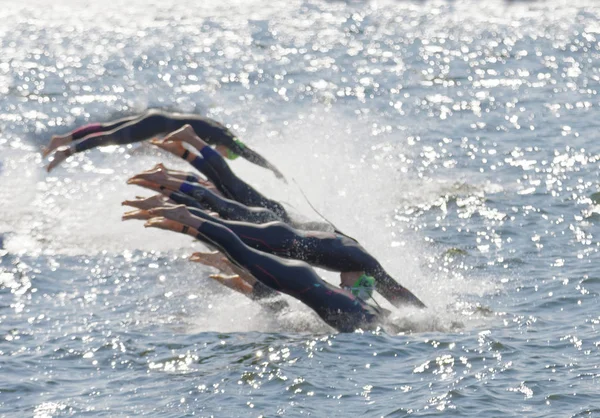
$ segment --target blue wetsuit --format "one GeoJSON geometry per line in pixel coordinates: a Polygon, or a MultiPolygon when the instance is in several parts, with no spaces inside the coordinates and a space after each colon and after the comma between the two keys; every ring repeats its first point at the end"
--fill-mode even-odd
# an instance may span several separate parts
{"type": "Polygon", "coordinates": [[[278,178],[283,178],[282,174],[262,156],[247,146],[239,144],[236,140],[236,136],[225,126],[209,118],[198,115],[170,113],[158,110],[150,110],[143,114],[125,118],[102,124],[90,124],[77,129],[71,133],[73,141],[80,141],[74,145],[74,152],[82,152],[97,147],[109,145],[122,145],[146,140],[158,135],[170,133],[188,124],[192,126],[197,135],[210,145],[223,145],[236,154],[253,163],[273,171],[278,178]]]}
{"type": "Polygon", "coordinates": [[[290,218],[286,211],[281,204],[264,196],[259,192],[235,175],[221,155],[210,147],[207,146],[200,150],[201,156],[198,156],[190,162],[195,168],[203,174],[226,196],[247,206],[254,207],[262,207],[270,210],[286,222],[290,222],[290,218]]]}
{"type": "Polygon", "coordinates": [[[222,197],[201,185],[197,183],[185,182],[180,189],[182,191],[172,193],[169,197],[177,203],[188,206],[204,208],[218,213],[224,219],[236,221],[242,221],[259,224],[281,220],[280,218],[271,211],[267,209],[259,207],[249,207],[233,200],[222,197]]]}

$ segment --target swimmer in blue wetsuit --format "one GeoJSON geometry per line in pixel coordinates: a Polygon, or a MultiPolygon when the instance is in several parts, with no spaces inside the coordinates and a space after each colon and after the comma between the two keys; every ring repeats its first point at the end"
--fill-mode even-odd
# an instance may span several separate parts
{"type": "MultiPolygon", "coordinates": [[[[342,272],[342,277],[351,276],[356,280],[363,275],[374,278],[377,284],[377,290],[394,305],[398,307],[408,304],[422,308],[426,306],[411,292],[395,281],[384,269],[375,258],[368,253],[359,243],[348,237],[334,233],[318,231],[300,231],[282,222],[272,222],[259,225],[246,222],[237,222],[220,219],[195,207],[187,207],[188,211],[194,216],[226,227],[237,235],[246,245],[257,250],[286,258],[304,261],[314,266],[329,270],[342,272]]],[[[149,215],[147,210],[167,204],[156,196],[149,199],[140,199],[133,201],[126,201],[122,203],[140,209],[126,214],[122,219],[148,219],[149,215]]],[[[178,181],[172,180],[167,186],[177,187],[178,181]]]]}
{"type": "Polygon", "coordinates": [[[102,124],[90,124],[77,129],[65,135],[57,135],[53,136],[48,146],[43,152],[44,157],[56,150],[53,161],[48,165],[47,170],[50,171],[71,155],[101,146],[112,145],[124,145],[149,139],[158,135],[163,135],[176,130],[185,125],[190,125],[195,132],[209,144],[216,146],[217,151],[232,160],[239,156],[253,163],[270,170],[280,179],[285,178],[276,168],[263,157],[243,143],[225,126],[209,118],[193,114],[185,114],[171,113],[154,109],[148,111],[141,115],[133,116],[102,124]]]}
{"type": "MultiPolygon", "coordinates": [[[[216,212],[225,219],[255,223],[263,223],[273,221],[283,221],[299,229],[306,230],[334,231],[333,227],[327,223],[315,221],[301,221],[291,218],[279,203],[265,197],[259,193],[233,174],[225,164],[230,174],[224,177],[230,178],[227,184],[240,183],[242,188],[256,197],[249,201],[262,203],[264,207],[254,206],[248,206],[243,203],[249,200],[243,198],[241,202],[224,197],[222,192],[227,193],[228,189],[219,176],[207,168],[211,159],[218,158],[213,155],[209,155],[208,162],[203,161],[203,157],[197,156],[184,148],[180,142],[171,141],[158,146],[176,155],[185,155],[188,160],[199,161],[195,165],[220,186],[204,181],[197,176],[192,174],[168,169],[161,164],[157,164],[154,168],[132,177],[128,182],[162,192],[160,186],[166,186],[170,180],[178,180],[184,182],[176,186],[171,183],[170,190],[174,193],[171,198],[178,203],[196,207],[200,204],[200,208],[205,208],[216,212]],[[190,198],[196,199],[197,203],[190,203],[190,198]],[[279,209],[277,213],[267,207],[279,209]]],[[[213,151],[206,147],[204,151],[208,152],[213,151]]]]}
{"type": "MultiPolygon", "coordinates": [[[[210,211],[216,212],[221,218],[236,221],[242,221],[259,224],[282,220],[277,215],[268,209],[257,207],[249,207],[233,200],[223,197],[218,191],[198,183],[192,176],[188,176],[184,182],[189,186],[185,190],[189,190],[188,194],[172,190],[158,183],[152,182],[142,178],[130,179],[127,183],[137,185],[159,192],[163,194],[175,203],[210,211]]],[[[292,221],[292,225],[300,229],[318,229],[318,226],[324,226],[320,223],[316,223],[316,227],[312,228],[315,224],[314,222],[304,223],[292,221]]]]}
{"type": "Polygon", "coordinates": [[[286,222],[290,222],[290,218],[285,209],[280,203],[266,197],[235,175],[221,155],[213,149],[195,133],[191,125],[187,125],[166,136],[162,141],[156,140],[150,142],[169,152],[184,159],[210,180],[225,197],[232,199],[250,207],[255,206],[269,209],[286,222]],[[182,143],[186,143],[200,151],[200,156],[184,147],[182,143]]]}
{"type": "Polygon", "coordinates": [[[153,218],[147,222],[146,226],[178,231],[195,237],[219,249],[232,262],[252,275],[255,279],[272,289],[289,295],[296,298],[311,308],[329,325],[341,332],[351,332],[359,328],[374,328],[385,318],[387,311],[371,305],[364,300],[354,295],[351,289],[354,283],[342,282],[349,290],[339,289],[322,280],[309,265],[301,261],[285,260],[253,249],[244,244],[233,232],[224,226],[193,216],[183,205],[170,208],[157,208],[149,211],[153,218]]]}

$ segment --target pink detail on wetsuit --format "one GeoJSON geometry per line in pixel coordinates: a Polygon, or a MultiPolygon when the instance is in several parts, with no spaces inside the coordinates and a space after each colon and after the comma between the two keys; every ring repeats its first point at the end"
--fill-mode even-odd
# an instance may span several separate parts
{"type": "Polygon", "coordinates": [[[257,265],[253,266],[257,268],[270,277],[276,282],[280,289],[283,289],[281,285],[277,279],[271,274],[259,265],[257,265]]]}
{"type": "Polygon", "coordinates": [[[77,129],[76,130],[72,132],[72,136],[77,136],[82,137],[92,133],[98,132],[102,130],[102,125],[98,123],[92,123],[94,124],[89,124],[77,129]]]}

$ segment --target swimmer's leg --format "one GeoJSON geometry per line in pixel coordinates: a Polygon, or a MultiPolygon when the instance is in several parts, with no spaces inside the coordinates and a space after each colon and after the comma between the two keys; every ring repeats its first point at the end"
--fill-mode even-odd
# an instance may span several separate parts
{"type": "Polygon", "coordinates": [[[123,118],[117,120],[104,123],[94,123],[85,125],[70,132],[64,135],[53,135],[48,146],[43,149],[42,157],[45,157],[58,148],[69,144],[74,141],[79,140],[90,134],[110,131],[124,124],[140,118],[140,114],[123,118]]]}
{"type": "MultiPolygon", "coordinates": [[[[218,213],[222,218],[226,219],[256,223],[262,223],[281,220],[276,214],[265,208],[249,207],[237,202],[218,195],[216,190],[205,187],[201,184],[178,180],[169,177],[164,170],[157,166],[151,171],[139,174],[129,179],[128,184],[136,184],[156,190],[164,187],[174,191],[180,191],[192,197],[205,206],[218,213]]],[[[190,206],[189,202],[180,196],[172,196],[174,201],[190,206]]]]}
{"type": "Polygon", "coordinates": [[[168,132],[171,127],[171,120],[167,113],[156,111],[152,111],[147,113],[140,117],[124,123],[109,131],[105,131],[89,134],[87,135],[77,143],[67,147],[59,147],[54,155],[54,159],[47,167],[47,171],[49,172],[69,157],[77,153],[102,146],[113,145],[123,145],[142,141],[150,138],[154,136],[168,132]]]}
{"type": "Polygon", "coordinates": [[[251,300],[256,301],[264,308],[275,314],[289,307],[288,303],[283,299],[279,293],[265,286],[246,271],[241,269],[232,263],[220,252],[206,253],[198,253],[191,254],[190,261],[200,262],[206,265],[212,266],[225,273],[230,273],[229,277],[221,274],[211,274],[209,277],[229,288],[250,298],[251,300]]]}
{"type": "Polygon", "coordinates": [[[199,171],[207,177],[224,196],[231,198],[232,194],[231,192],[221,180],[220,176],[204,158],[188,150],[182,145],[182,141],[178,140],[173,140],[173,134],[171,134],[166,136],[163,140],[153,139],[151,143],[166,151],[187,161],[199,171]]]}
{"type": "MultiPolygon", "coordinates": [[[[192,160],[188,159],[189,162],[201,172],[210,171],[218,178],[218,181],[213,181],[219,190],[224,189],[228,191],[225,195],[235,200],[248,206],[255,206],[264,207],[274,212],[288,222],[290,218],[282,205],[265,197],[249,185],[236,176],[221,155],[200,138],[196,134],[191,125],[186,125],[165,137],[163,142],[174,141],[186,142],[200,151],[202,158],[197,156],[192,160]],[[209,164],[211,169],[206,168],[209,164]]],[[[213,179],[206,174],[209,179],[213,179]]]]}

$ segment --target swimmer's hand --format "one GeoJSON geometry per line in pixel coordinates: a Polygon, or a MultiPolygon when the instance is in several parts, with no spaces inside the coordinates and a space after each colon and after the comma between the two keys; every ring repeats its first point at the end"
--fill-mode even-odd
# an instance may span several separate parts
{"type": "Polygon", "coordinates": [[[122,206],[128,206],[144,210],[171,205],[175,205],[173,201],[167,197],[160,194],[151,197],[145,198],[136,195],[136,200],[126,200],[122,202],[122,206]]]}

